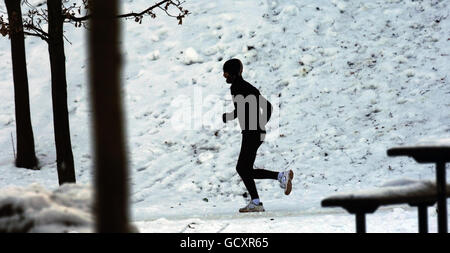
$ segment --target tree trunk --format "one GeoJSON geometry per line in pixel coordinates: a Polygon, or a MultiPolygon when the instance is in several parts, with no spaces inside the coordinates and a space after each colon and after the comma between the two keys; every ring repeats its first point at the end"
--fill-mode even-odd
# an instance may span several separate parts
{"type": "Polygon", "coordinates": [[[124,135],[120,79],[120,67],[121,63],[120,50],[118,43],[120,32],[117,19],[113,17],[117,14],[118,0],[92,0],[93,8],[89,34],[89,52],[91,59],[90,66],[90,79],[91,103],[93,107],[93,126],[96,173],[96,228],[98,232],[129,232],[128,219],[128,179],[126,149],[124,135]]]}
{"type": "Polygon", "coordinates": [[[20,4],[20,0],[5,0],[10,27],[11,50],[14,88],[16,126],[17,144],[17,154],[15,162],[17,168],[18,167],[33,169],[37,169],[37,160],[35,154],[35,150],[33,133],[30,115],[30,111],[29,94],[26,61],[24,38],[22,16],[20,4]]]}
{"type": "Polygon", "coordinates": [[[51,71],[52,100],[53,106],[53,115],[55,142],[56,148],[58,177],[60,185],[64,183],[70,182],[74,183],[76,181],[75,176],[75,171],[71,143],[67,102],[67,87],[66,74],[63,32],[62,0],[47,0],[48,10],[48,25],[49,41],[48,41],[51,71]]]}

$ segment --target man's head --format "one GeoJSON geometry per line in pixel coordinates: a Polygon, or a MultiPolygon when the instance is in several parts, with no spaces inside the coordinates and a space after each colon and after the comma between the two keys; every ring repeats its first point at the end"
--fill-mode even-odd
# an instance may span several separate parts
{"type": "Polygon", "coordinates": [[[224,77],[226,78],[226,82],[229,83],[233,83],[236,78],[241,77],[243,71],[243,67],[242,62],[238,59],[231,59],[227,61],[226,61],[223,66],[224,77]]]}

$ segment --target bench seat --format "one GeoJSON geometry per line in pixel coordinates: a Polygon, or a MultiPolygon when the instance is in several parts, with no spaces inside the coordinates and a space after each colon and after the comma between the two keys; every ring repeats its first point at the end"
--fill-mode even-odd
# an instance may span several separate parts
{"type": "MultiPolygon", "coordinates": [[[[375,212],[379,206],[401,204],[406,204],[419,207],[419,232],[427,232],[427,207],[433,205],[437,200],[437,188],[435,182],[431,181],[422,181],[403,179],[389,182],[380,187],[367,190],[362,190],[345,193],[339,193],[323,199],[321,203],[322,207],[341,207],[345,209],[350,213],[356,215],[357,228],[357,232],[365,232],[365,214],[375,212]]],[[[450,185],[446,186],[446,196],[450,197],[450,185]]]]}

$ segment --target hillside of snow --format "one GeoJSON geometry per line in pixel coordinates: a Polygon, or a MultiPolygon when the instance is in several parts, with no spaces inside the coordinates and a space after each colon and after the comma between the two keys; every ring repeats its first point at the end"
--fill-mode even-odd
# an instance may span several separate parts
{"type": "MultiPolygon", "coordinates": [[[[276,214],[289,216],[331,212],[320,207],[320,200],[337,192],[378,186],[389,180],[401,178],[420,179],[435,179],[434,165],[417,164],[412,158],[388,158],[385,151],[391,147],[414,144],[421,139],[450,138],[450,17],[450,5],[447,1],[395,0],[304,0],[300,1],[278,0],[226,1],[195,0],[183,4],[191,13],[180,27],[176,20],[159,13],[157,19],[145,18],[141,25],[130,20],[122,21],[123,79],[123,100],[126,115],[132,218],[137,222],[165,219],[232,217],[247,202],[244,185],[234,169],[240,149],[241,135],[237,122],[222,124],[221,115],[233,109],[229,87],[222,75],[222,65],[229,58],[240,58],[244,64],[243,78],[253,84],[275,107],[274,115],[268,125],[268,137],[258,152],[255,167],[279,171],[290,167],[295,173],[292,195],[285,196],[276,181],[257,180],[257,187],[266,210],[276,214]]],[[[32,121],[37,153],[41,166],[39,172],[15,168],[11,136],[15,142],[14,100],[9,39],[2,37],[0,41],[0,155],[0,188],[37,183],[53,190],[58,187],[51,104],[50,74],[47,46],[41,39],[27,37],[26,45],[32,121]]],[[[66,59],[71,133],[77,180],[81,184],[91,184],[93,176],[90,129],[90,112],[87,76],[86,31],[66,24],[66,59]]],[[[149,0],[122,1],[122,12],[139,11],[149,6],[149,0]]],[[[0,13],[6,16],[4,3],[0,3],[0,13]]]]}

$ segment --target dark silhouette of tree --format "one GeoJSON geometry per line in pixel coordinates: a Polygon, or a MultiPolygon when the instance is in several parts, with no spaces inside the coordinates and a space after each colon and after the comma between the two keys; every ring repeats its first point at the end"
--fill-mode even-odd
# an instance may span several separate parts
{"type": "Polygon", "coordinates": [[[48,48],[50,60],[52,95],[52,101],[54,128],[54,133],[57,158],[57,167],[59,184],[76,182],[73,156],[71,144],[67,98],[67,90],[66,71],[64,47],[63,34],[63,23],[64,19],[62,15],[62,0],[47,0],[48,12],[48,48]]]}
{"type": "Polygon", "coordinates": [[[2,25],[0,32],[5,35],[5,29],[9,30],[9,35],[11,42],[11,50],[14,88],[15,110],[16,125],[17,145],[17,153],[15,163],[16,167],[19,167],[33,169],[37,169],[37,159],[35,155],[35,149],[33,133],[30,115],[29,93],[26,63],[26,58],[24,40],[24,33],[20,1],[14,0],[5,0],[5,4],[7,9],[9,25],[2,25]]]}
{"type": "Polygon", "coordinates": [[[117,0],[94,0],[92,3],[93,13],[89,31],[90,79],[91,103],[93,107],[94,144],[96,173],[96,228],[98,232],[129,232],[128,219],[128,179],[126,149],[124,137],[123,116],[120,81],[121,56],[118,43],[120,32],[117,20],[115,16],[117,12],[117,0]]]}
{"type": "MultiPolygon", "coordinates": [[[[23,21],[24,34],[39,37],[48,43],[51,69],[52,89],[53,113],[55,141],[57,157],[57,166],[59,183],[62,184],[66,182],[75,182],[75,171],[71,144],[68,112],[67,107],[67,87],[65,61],[64,46],[63,23],[70,23],[78,27],[87,27],[87,21],[94,16],[91,6],[91,0],[82,0],[81,5],[76,3],[70,6],[65,6],[63,0],[47,0],[47,10],[40,8],[44,4],[39,4],[39,9],[31,5],[27,1],[23,1],[31,7],[23,21]],[[42,25],[48,23],[48,32],[45,32],[42,25]],[[85,16],[76,16],[81,15],[82,11],[87,13],[85,16]]],[[[163,0],[155,4],[140,12],[133,12],[119,15],[115,11],[114,18],[134,19],[135,22],[141,23],[145,15],[156,19],[155,9],[160,9],[168,15],[177,19],[180,25],[189,12],[182,7],[183,2],[167,0],[163,0]],[[178,14],[173,16],[170,12],[171,7],[176,8],[178,14]]],[[[10,25],[0,18],[0,33],[5,36],[10,33],[10,25]]]]}

